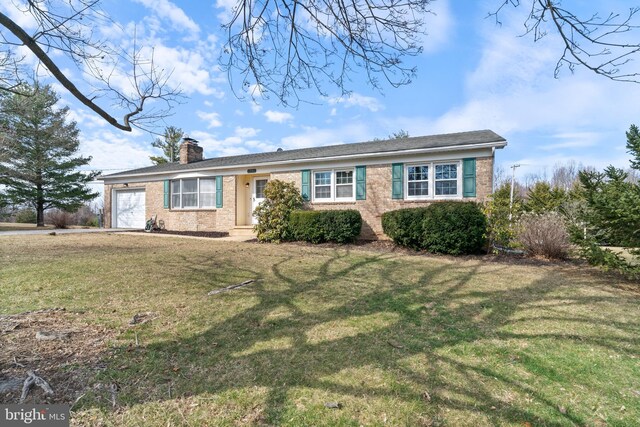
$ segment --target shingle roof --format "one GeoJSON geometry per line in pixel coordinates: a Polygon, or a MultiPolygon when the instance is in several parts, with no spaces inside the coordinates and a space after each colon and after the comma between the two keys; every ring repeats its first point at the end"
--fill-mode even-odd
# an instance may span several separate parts
{"type": "Polygon", "coordinates": [[[459,146],[507,142],[504,138],[490,130],[475,131],[385,140],[298,149],[259,153],[213,158],[187,164],[171,163],[163,164],[121,172],[104,176],[105,178],[152,173],[156,173],[186,171],[194,169],[213,169],[221,167],[258,165],[264,163],[270,163],[285,162],[295,160],[306,160],[362,154],[381,153],[395,153],[407,150],[454,147],[459,146]]]}

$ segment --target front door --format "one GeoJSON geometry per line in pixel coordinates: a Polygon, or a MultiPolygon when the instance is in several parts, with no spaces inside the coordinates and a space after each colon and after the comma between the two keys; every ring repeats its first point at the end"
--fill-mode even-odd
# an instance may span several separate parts
{"type": "Polygon", "coordinates": [[[267,178],[253,178],[253,185],[251,209],[252,219],[252,224],[257,224],[257,218],[252,214],[257,206],[264,201],[264,189],[268,180],[267,178]]]}

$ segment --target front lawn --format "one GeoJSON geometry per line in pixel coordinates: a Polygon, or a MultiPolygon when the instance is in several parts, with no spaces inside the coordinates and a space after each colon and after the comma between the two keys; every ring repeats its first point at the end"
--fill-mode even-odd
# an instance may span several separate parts
{"type": "MultiPolygon", "coordinates": [[[[418,256],[361,250],[165,238],[143,235],[104,235],[0,236],[0,316],[53,307],[64,307],[67,311],[55,313],[57,326],[75,330],[66,345],[71,362],[60,368],[71,380],[51,383],[55,390],[74,386],[73,423],[79,425],[291,425],[423,425],[474,426],[637,425],[640,415],[640,298],[637,285],[623,284],[587,268],[565,265],[496,262],[489,259],[418,256]],[[234,290],[207,297],[209,291],[252,279],[256,282],[234,290]],[[143,321],[135,325],[128,324],[137,313],[143,321]],[[85,354],[98,347],[99,351],[90,357],[85,354]]],[[[0,335],[0,375],[16,371],[15,360],[57,379],[44,357],[26,358],[15,349],[13,336],[38,321],[34,319],[0,335]]]]}

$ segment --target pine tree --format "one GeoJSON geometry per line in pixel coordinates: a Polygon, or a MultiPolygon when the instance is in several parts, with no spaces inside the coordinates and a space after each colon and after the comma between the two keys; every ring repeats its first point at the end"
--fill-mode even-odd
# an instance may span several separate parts
{"type": "Polygon", "coordinates": [[[628,153],[632,155],[632,159],[630,160],[631,168],[636,170],[640,170],[640,131],[636,125],[632,124],[628,132],[626,132],[627,140],[626,148],[628,153]]]}
{"type": "Polygon", "coordinates": [[[76,169],[91,162],[91,157],[76,156],[79,146],[79,131],[74,121],[67,121],[69,107],[59,108],[55,105],[60,99],[50,86],[41,86],[37,83],[29,89],[31,96],[7,94],[0,97],[0,183],[6,187],[4,195],[12,204],[27,204],[33,206],[37,214],[37,226],[44,226],[44,211],[51,208],[73,211],[98,195],[85,186],[96,177],[100,172],[83,173],[76,169]]]}
{"type": "Polygon", "coordinates": [[[170,162],[175,162],[179,161],[179,150],[180,142],[184,134],[182,129],[171,126],[166,127],[162,138],[156,138],[152,143],[153,147],[161,149],[163,153],[163,156],[150,156],[150,158],[154,164],[162,164],[170,162]]]}

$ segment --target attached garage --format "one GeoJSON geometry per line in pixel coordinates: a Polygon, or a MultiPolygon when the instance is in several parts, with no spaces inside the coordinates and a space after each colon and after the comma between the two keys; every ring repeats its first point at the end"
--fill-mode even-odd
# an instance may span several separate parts
{"type": "Polygon", "coordinates": [[[146,218],[145,215],[145,191],[142,189],[129,189],[125,190],[115,190],[115,205],[114,228],[130,228],[141,229],[145,227],[146,218]]]}

